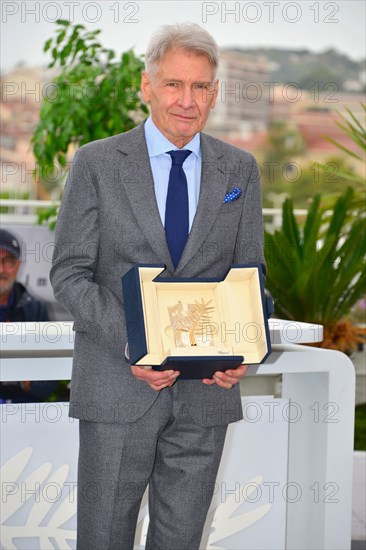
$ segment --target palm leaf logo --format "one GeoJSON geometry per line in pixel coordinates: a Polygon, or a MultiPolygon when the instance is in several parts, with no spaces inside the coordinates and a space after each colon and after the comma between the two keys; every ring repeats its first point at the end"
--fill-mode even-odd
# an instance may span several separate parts
{"type": "Polygon", "coordinates": [[[213,529],[208,538],[207,550],[221,550],[228,547],[226,544],[221,547],[220,542],[238,533],[243,530],[248,528],[255,523],[261,520],[270,510],[272,506],[270,503],[261,505],[252,510],[243,513],[238,515],[234,515],[238,507],[242,504],[243,500],[242,494],[246,494],[246,500],[250,500],[250,496],[263,481],[263,476],[257,476],[247,482],[242,484],[221,504],[215,509],[212,525],[213,529]]]}
{"type": "Polygon", "coordinates": [[[74,517],[76,512],[76,488],[66,491],[67,495],[62,500],[62,490],[69,474],[69,465],[65,464],[52,472],[52,464],[48,462],[42,464],[22,480],[22,474],[29,462],[33,453],[32,447],[27,447],[10,458],[1,468],[1,545],[8,550],[16,550],[14,539],[38,538],[39,547],[43,550],[51,550],[55,548],[53,541],[62,549],[73,548],[71,542],[76,540],[76,531],[71,529],[63,529],[63,525],[74,517]],[[13,520],[26,502],[33,497],[34,501],[25,523],[20,524],[13,520]],[[52,488],[52,497],[47,495],[47,488],[52,488]],[[55,488],[58,492],[59,499],[55,497],[55,488]],[[60,499],[59,505],[54,503],[60,499]]]}
{"type": "Polygon", "coordinates": [[[182,333],[187,333],[189,340],[189,346],[197,346],[196,336],[201,336],[205,334],[205,329],[211,320],[211,315],[215,308],[216,307],[209,305],[212,303],[212,299],[206,302],[202,297],[201,301],[195,300],[194,303],[184,306],[182,302],[179,302],[173,306],[168,307],[169,316],[171,321],[171,325],[165,328],[165,333],[170,337],[174,337],[177,347],[184,347],[185,345],[182,339],[182,333]]]}

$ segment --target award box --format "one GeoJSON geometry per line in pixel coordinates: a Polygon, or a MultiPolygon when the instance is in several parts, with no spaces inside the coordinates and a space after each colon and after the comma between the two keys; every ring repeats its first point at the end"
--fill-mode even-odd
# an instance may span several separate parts
{"type": "Polygon", "coordinates": [[[233,265],[223,280],[208,279],[165,278],[161,276],[165,265],[136,265],[122,277],[122,287],[124,302],[130,363],[136,365],[148,365],[157,370],[179,370],[181,379],[194,379],[211,378],[215,372],[236,368],[241,364],[257,364],[263,362],[271,352],[271,348],[268,325],[268,319],[273,312],[272,298],[265,295],[262,270],[259,264],[252,265],[233,265]]]}

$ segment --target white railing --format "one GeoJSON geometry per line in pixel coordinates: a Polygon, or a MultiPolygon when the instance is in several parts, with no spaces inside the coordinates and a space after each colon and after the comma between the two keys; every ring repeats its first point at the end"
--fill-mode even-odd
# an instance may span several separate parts
{"type": "Polygon", "coordinates": [[[32,225],[37,223],[38,219],[37,211],[45,209],[55,205],[59,205],[60,201],[56,201],[13,199],[0,199],[0,207],[9,209],[7,210],[9,211],[1,213],[1,223],[5,225],[32,225]]]}
{"type": "MultiPolygon", "coordinates": [[[[282,224],[282,208],[262,208],[263,215],[265,228],[268,232],[272,233],[277,229],[281,228],[282,224]]],[[[294,213],[295,217],[299,216],[306,216],[308,211],[305,209],[294,209],[294,213]]]]}
{"type": "MultiPolygon", "coordinates": [[[[18,224],[27,225],[37,223],[38,218],[37,211],[48,208],[55,205],[59,205],[60,201],[29,200],[11,199],[2,199],[0,202],[0,206],[8,208],[9,211],[1,214],[1,222],[5,225],[18,224]]],[[[280,228],[282,224],[282,208],[264,208],[263,211],[264,220],[266,229],[271,232],[278,228],[280,228]]],[[[304,216],[308,213],[306,209],[295,209],[294,212],[295,216],[304,216]]]]}

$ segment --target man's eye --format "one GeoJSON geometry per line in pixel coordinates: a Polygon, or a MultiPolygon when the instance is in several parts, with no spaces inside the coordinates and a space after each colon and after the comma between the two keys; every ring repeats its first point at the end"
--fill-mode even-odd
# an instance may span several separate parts
{"type": "Polygon", "coordinates": [[[168,81],[167,86],[175,88],[178,87],[178,83],[176,82],[169,82],[168,81]]]}
{"type": "Polygon", "coordinates": [[[209,90],[209,89],[211,85],[210,83],[202,82],[200,83],[196,83],[195,85],[195,89],[201,90],[205,90],[205,91],[209,90]]]}

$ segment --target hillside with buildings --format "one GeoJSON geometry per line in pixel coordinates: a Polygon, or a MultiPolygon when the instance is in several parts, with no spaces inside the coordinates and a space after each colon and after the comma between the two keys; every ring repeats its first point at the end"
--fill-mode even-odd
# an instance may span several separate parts
{"type": "MultiPolygon", "coordinates": [[[[325,139],[325,134],[353,151],[356,145],[338,128],[339,114],[347,107],[362,121],[361,101],[365,101],[365,73],[362,65],[333,50],[318,54],[307,51],[297,51],[270,49],[242,50],[236,48],[222,50],[220,54],[219,91],[217,104],[210,116],[206,129],[209,133],[254,153],[261,164],[268,162],[269,158],[300,165],[326,162],[329,158],[342,155],[341,151],[325,139]],[[273,130],[282,126],[284,137],[281,150],[276,148],[270,143],[273,130]],[[294,148],[291,143],[295,136],[302,146],[294,148]],[[316,80],[316,75],[321,75],[323,79],[316,80]]],[[[55,187],[49,188],[32,177],[34,162],[30,141],[37,123],[41,102],[48,98],[51,102],[54,91],[51,82],[55,73],[48,69],[19,66],[1,77],[1,94],[2,140],[0,154],[2,177],[2,191],[12,197],[27,196],[31,198],[59,198],[62,189],[55,187]]],[[[363,169],[363,165],[354,159],[352,168],[360,173],[363,169]]],[[[282,171],[278,177],[283,180],[282,171]]]]}
{"type": "Polygon", "coordinates": [[[276,63],[263,49],[246,51],[235,49],[221,51],[219,75],[220,84],[217,104],[208,121],[207,131],[218,137],[255,154],[262,169],[264,202],[266,206],[279,205],[287,194],[293,196],[297,207],[305,207],[313,193],[338,191],[349,183],[338,175],[345,169],[364,176],[364,163],[348,155],[325,138],[328,137],[355,153],[360,153],[356,145],[338,126],[342,113],[347,115],[348,108],[365,127],[365,115],[361,105],[365,100],[365,93],[361,90],[362,72],[345,56],[337,54],[338,61],[350,65],[349,72],[334,64],[341,73],[355,79],[360,85],[358,90],[344,90],[333,81],[314,80],[311,86],[301,86],[299,82],[309,68],[315,73],[322,73],[325,54],[316,54],[308,52],[300,52],[295,64],[294,52],[268,50],[278,54],[276,63]],[[310,58],[307,69],[299,69],[306,61],[301,57],[306,54],[310,58]],[[327,170],[322,169],[321,164],[328,166],[327,170]]]}
{"type": "Polygon", "coordinates": [[[333,83],[337,86],[339,91],[350,92],[364,92],[366,84],[365,60],[355,61],[346,55],[339,52],[334,49],[329,49],[319,53],[315,53],[308,50],[293,50],[273,48],[258,48],[254,49],[238,49],[237,51],[248,55],[264,57],[268,62],[273,82],[287,83],[293,82],[303,89],[314,89],[314,84],[318,85],[321,90],[329,83],[333,83]]]}

